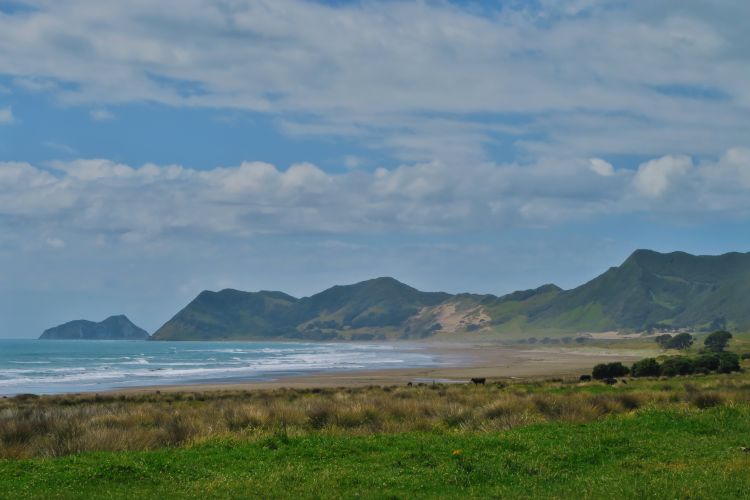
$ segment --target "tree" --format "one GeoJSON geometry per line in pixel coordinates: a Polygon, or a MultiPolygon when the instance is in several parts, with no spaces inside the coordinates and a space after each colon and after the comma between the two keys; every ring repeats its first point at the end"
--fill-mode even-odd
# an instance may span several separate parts
{"type": "Polygon", "coordinates": [[[620,362],[612,362],[614,363],[602,364],[598,364],[593,368],[592,373],[593,378],[600,380],[623,376],[628,374],[630,370],[620,362]]]}
{"type": "Polygon", "coordinates": [[[655,342],[665,349],[668,347],[668,343],[672,340],[672,336],[668,334],[663,334],[655,337],[655,342]]]}
{"type": "Polygon", "coordinates": [[[720,357],[715,353],[707,353],[699,356],[694,360],[694,364],[696,372],[708,373],[712,371],[716,371],[719,367],[720,363],[720,357]]]}
{"type": "Polygon", "coordinates": [[[740,371],[740,363],[738,354],[727,352],[723,352],[718,355],[719,357],[719,362],[718,371],[721,373],[730,373],[736,371],[740,371]]]}
{"type": "Polygon", "coordinates": [[[661,365],[661,374],[670,377],[678,375],[686,375],[694,373],[695,369],[693,361],[689,358],[681,356],[676,356],[665,360],[661,365]]]}
{"type": "Polygon", "coordinates": [[[631,370],[631,374],[633,377],[637,377],[658,376],[660,373],[660,366],[658,362],[655,358],[645,358],[633,364],[631,370]]]}
{"type": "Polygon", "coordinates": [[[707,336],[704,341],[704,345],[710,350],[714,352],[723,352],[732,337],[732,334],[723,330],[719,330],[721,331],[716,331],[707,336]]]}
{"type": "Polygon", "coordinates": [[[667,345],[668,348],[675,349],[686,349],[693,344],[693,337],[688,333],[680,333],[671,338],[667,345]]]}

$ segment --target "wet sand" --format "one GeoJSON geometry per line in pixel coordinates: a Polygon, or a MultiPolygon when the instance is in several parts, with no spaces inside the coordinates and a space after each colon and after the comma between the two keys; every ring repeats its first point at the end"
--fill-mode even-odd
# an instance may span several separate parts
{"type": "Polygon", "coordinates": [[[459,344],[435,343],[422,346],[445,360],[441,366],[340,372],[290,376],[269,381],[247,380],[230,380],[223,382],[192,383],[186,384],[129,388],[110,391],[118,393],[170,392],[226,390],[241,390],[287,388],[310,388],[402,385],[409,382],[418,383],[440,382],[445,383],[467,383],[471,377],[483,377],[489,379],[530,379],[550,377],[578,376],[583,373],[590,373],[592,367],[598,363],[620,361],[627,364],[654,354],[648,350],[607,349],[591,347],[515,347],[492,344],[459,344]]]}

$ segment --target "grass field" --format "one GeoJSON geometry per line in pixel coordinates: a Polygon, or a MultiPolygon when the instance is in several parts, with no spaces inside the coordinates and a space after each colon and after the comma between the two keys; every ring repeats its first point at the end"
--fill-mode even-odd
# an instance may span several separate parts
{"type": "Polygon", "coordinates": [[[0,462],[0,496],[50,498],[233,497],[343,497],[386,498],[445,497],[692,498],[746,498],[750,493],[750,454],[740,450],[750,439],[750,406],[717,406],[710,409],[644,410],[585,424],[558,423],[536,424],[501,433],[462,433],[440,432],[347,436],[320,434],[291,438],[279,435],[248,443],[231,439],[215,440],[183,448],[148,452],[92,453],[56,459],[0,462]]]}
{"type": "Polygon", "coordinates": [[[565,380],[502,384],[301,390],[17,398],[0,399],[0,461],[0,498],[183,497],[327,497],[406,498],[421,497],[750,498],[750,440],[750,376],[746,373],[634,380],[614,386],[565,380]]]}

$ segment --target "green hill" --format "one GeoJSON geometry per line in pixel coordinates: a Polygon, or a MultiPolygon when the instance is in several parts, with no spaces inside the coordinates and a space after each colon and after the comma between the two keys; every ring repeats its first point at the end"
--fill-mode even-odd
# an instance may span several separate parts
{"type": "Polygon", "coordinates": [[[282,337],[294,329],[293,312],[297,299],[281,292],[273,292],[263,291],[254,293],[228,289],[218,292],[204,291],[153,334],[155,340],[214,340],[274,337],[282,337]]]}
{"type": "Polygon", "coordinates": [[[309,297],[298,299],[280,292],[204,291],[153,335],[156,340],[272,339],[277,338],[315,340],[345,339],[349,340],[447,338],[458,335],[519,337],[541,332],[555,334],[617,330],[641,331],[653,328],[715,328],[750,329],[750,254],[733,253],[717,256],[696,256],[681,252],[664,254],[646,250],[637,250],[621,265],[572,290],[563,290],[551,284],[502,296],[423,292],[390,278],[379,278],[345,286],[336,286],[309,297]]]}
{"type": "Polygon", "coordinates": [[[395,336],[401,326],[424,307],[433,306],[450,298],[450,294],[422,292],[390,278],[378,278],[351,285],[336,286],[310,297],[298,299],[280,292],[243,292],[235,290],[225,290],[218,292],[203,292],[154,334],[155,340],[210,340],[279,338],[325,340],[340,338],[383,339],[395,336]]]}
{"type": "Polygon", "coordinates": [[[643,330],[655,326],[707,328],[712,327],[745,328],[750,326],[750,254],[730,253],[719,256],[696,256],[681,252],[664,254],[646,250],[637,250],[621,266],[612,268],[584,285],[562,293],[544,309],[534,315],[530,323],[535,327],[585,331],[622,330],[643,330]]]}
{"type": "Polygon", "coordinates": [[[125,315],[114,315],[100,322],[96,322],[85,320],[76,320],[45,330],[39,338],[41,340],[145,340],[149,338],[149,335],[146,331],[132,323],[125,315]]]}

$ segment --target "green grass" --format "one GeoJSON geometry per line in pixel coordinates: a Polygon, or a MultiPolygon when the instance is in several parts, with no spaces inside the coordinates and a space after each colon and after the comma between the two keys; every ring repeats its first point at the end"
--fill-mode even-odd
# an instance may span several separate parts
{"type": "Polygon", "coordinates": [[[321,434],[289,438],[282,434],[259,441],[214,440],[189,447],[146,452],[88,453],[61,458],[0,461],[0,497],[63,498],[226,497],[345,498],[486,497],[639,498],[740,498],[750,496],[750,455],[739,448],[750,445],[750,405],[739,404],[708,409],[645,409],[584,424],[558,423],[537,424],[505,432],[448,432],[377,434],[361,436],[321,434]]]}
{"type": "Polygon", "coordinates": [[[750,498],[750,453],[741,450],[750,443],[750,361],[744,361],[745,372],[670,378],[632,379],[614,386],[563,379],[492,382],[485,385],[431,385],[347,388],[55,396],[0,398],[0,458],[0,498],[233,498],[240,497],[331,498],[520,497],[565,498],[750,498]]]}

